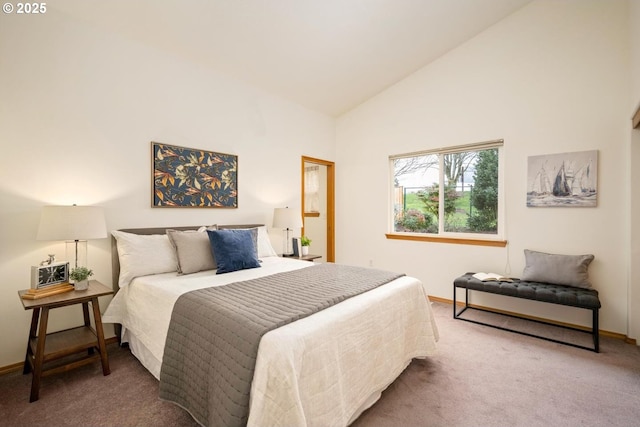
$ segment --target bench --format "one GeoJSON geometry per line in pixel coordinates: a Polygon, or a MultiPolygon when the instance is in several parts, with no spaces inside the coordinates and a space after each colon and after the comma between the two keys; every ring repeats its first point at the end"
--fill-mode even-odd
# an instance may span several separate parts
{"type": "Polygon", "coordinates": [[[484,282],[472,277],[473,273],[468,273],[455,279],[453,286],[453,318],[500,329],[575,347],[599,352],[599,311],[601,304],[596,290],[537,282],[515,279],[511,282],[500,282],[490,281],[484,282]],[[503,295],[512,297],[544,302],[590,310],[592,311],[592,326],[591,331],[571,326],[548,322],[514,314],[509,314],[492,310],[469,305],[469,294],[470,290],[503,295]],[[470,319],[459,317],[468,309],[488,312],[501,315],[533,321],[544,324],[591,334],[593,338],[593,348],[529,333],[470,319]],[[456,288],[465,288],[465,305],[459,312],[456,306],[456,288]]]}

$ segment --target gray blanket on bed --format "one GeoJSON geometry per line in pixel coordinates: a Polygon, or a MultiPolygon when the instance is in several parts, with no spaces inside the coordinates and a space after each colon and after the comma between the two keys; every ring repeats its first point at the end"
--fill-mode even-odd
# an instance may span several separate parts
{"type": "Polygon", "coordinates": [[[248,422],[249,398],[260,338],[269,331],[310,315],[340,302],[389,282],[404,275],[378,270],[332,264],[319,264],[307,268],[232,284],[193,291],[182,295],[175,304],[167,337],[160,376],[160,397],[184,407],[200,424],[208,426],[243,426],[248,422]]]}

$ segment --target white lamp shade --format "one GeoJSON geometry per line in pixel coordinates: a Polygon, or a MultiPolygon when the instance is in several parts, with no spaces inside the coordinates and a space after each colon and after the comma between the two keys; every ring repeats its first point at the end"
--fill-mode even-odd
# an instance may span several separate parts
{"type": "Polygon", "coordinates": [[[288,229],[301,228],[303,225],[301,211],[296,209],[284,208],[274,208],[273,228],[288,229]]]}
{"type": "Polygon", "coordinates": [[[47,206],[43,207],[37,236],[37,240],[85,240],[107,238],[107,232],[103,208],[94,206],[47,206]]]}

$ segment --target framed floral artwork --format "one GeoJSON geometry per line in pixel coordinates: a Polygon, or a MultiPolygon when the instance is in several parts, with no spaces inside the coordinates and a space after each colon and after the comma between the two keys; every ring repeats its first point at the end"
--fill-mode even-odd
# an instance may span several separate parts
{"type": "Polygon", "coordinates": [[[151,142],[153,175],[152,202],[152,207],[188,207],[211,208],[238,208],[237,191],[237,179],[238,157],[234,155],[151,142]]]}

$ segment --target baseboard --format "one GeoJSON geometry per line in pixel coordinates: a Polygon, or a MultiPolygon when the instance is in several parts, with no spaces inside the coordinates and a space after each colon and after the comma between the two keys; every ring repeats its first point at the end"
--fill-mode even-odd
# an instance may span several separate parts
{"type": "Polygon", "coordinates": [[[24,362],[19,362],[21,363],[16,363],[11,365],[3,366],[5,367],[0,367],[0,376],[3,375],[17,371],[22,370],[24,365],[24,362]]]}
{"type": "MultiPolygon", "coordinates": [[[[500,314],[514,315],[531,320],[542,321],[560,326],[566,326],[579,329],[582,329],[586,331],[591,331],[590,327],[557,321],[550,319],[537,317],[508,311],[474,304],[469,304],[470,307],[475,308],[480,308],[484,310],[491,311],[500,314]]],[[[636,345],[636,339],[630,338],[626,335],[600,329],[599,333],[604,336],[622,340],[627,343],[636,345]]],[[[429,296],[429,300],[449,304],[454,302],[450,299],[432,296],[429,296]]],[[[464,306],[464,302],[458,301],[455,303],[459,306],[464,306]]]]}
{"type": "MultiPolygon", "coordinates": [[[[0,367],[0,376],[14,372],[18,371],[22,371],[24,367],[24,362],[21,362],[13,364],[2,367],[0,367]]],[[[105,344],[108,345],[113,343],[117,343],[118,341],[117,337],[112,337],[110,338],[106,338],[105,340],[105,344]]]]}

